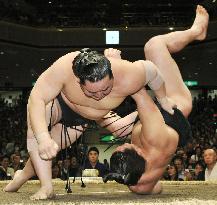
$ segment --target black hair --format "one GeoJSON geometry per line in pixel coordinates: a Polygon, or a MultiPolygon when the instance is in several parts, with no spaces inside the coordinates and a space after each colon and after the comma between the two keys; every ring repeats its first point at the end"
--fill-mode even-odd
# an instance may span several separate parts
{"type": "Polygon", "coordinates": [[[177,160],[181,161],[182,165],[184,165],[184,162],[183,157],[177,155],[173,157],[172,162],[174,165],[175,163],[176,159],[177,160]]]}
{"type": "Polygon", "coordinates": [[[171,162],[168,168],[172,166],[172,168],[173,166],[176,171],[175,176],[172,180],[172,177],[170,176],[168,176],[168,180],[171,180],[178,181],[179,179],[178,175],[179,177],[178,170],[178,169],[176,165],[172,162],[171,162]]]}
{"type": "Polygon", "coordinates": [[[130,186],[137,185],[138,181],[142,175],[145,171],[145,166],[146,160],[142,157],[133,149],[125,149],[124,152],[117,152],[113,153],[110,159],[110,165],[111,173],[108,174],[103,177],[103,181],[106,182],[109,180],[115,180],[116,182],[130,186]]]}
{"type": "Polygon", "coordinates": [[[202,167],[203,169],[204,170],[206,166],[202,160],[200,160],[195,163],[195,167],[198,165],[202,167]]]}
{"type": "Polygon", "coordinates": [[[6,158],[10,160],[10,157],[8,155],[4,155],[2,158],[2,160],[6,158]]]}
{"type": "Polygon", "coordinates": [[[85,84],[85,80],[87,80],[91,82],[96,82],[101,80],[108,75],[110,79],[114,77],[113,76],[111,68],[111,64],[110,62],[104,55],[100,54],[96,51],[92,51],[91,49],[87,48],[85,49],[80,50],[81,53],[77,55],[74,59],[72,68],[74,73],[76,77],[80,79],[80,84],[84,85],[85,84]]]}
{"type": "Polygon", "coordinates": [[[99,151],[97,147],[90,147],[88,151],[88,156],[90,152],[93,151],[97,152],[98,156],[99,155],[99,151]]]}

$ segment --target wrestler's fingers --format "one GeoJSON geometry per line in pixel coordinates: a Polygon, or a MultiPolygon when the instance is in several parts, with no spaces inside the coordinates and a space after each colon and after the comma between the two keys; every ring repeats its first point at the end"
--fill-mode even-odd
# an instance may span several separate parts
{"type": "Polygon", "coordinates": [[[59,149],[59,147],[57,143],[56,143],[55,142],[54,147],[56,151],[57,153],[59,149]]]}
{"type": "Polygon", "coordinates": [[[128,143],[126,143],[116,148],[116,152],[117,151],[123,152],[127,147],[128,149],[130,144],[128,143]]]}
{"type": "Polygon", "coordinates": [[[123,145],[124,148],[129,148],[130,147],[131,149],[132,145],[133,144],[126,143],[124,144],[123,145]]]}
{"type": "Polygon", "coordinates": [[[120,54],[122,52],[118,49],[113,49],[115,53],[116,52],[118,54],[120,54]]]}
{"type": "Polygon", "coordinates": [[[59,148],[57,144],[53,139],[50,144],[47,148],[46,153],[48,158],[51,159],[55,157],[56,157],[57,153],[59,148]]]}
{"type": "Polygon", "coordinates": [[[48,157],[46,153],[40,153],[39,155],[42,160],[48,160],[48,157]]]}
{"type": "Polygon", "coordinates": [[[110,51],[111,53],[115,53],[119,55],[120,55],[121,51],[117,49],[113,49],[113,47],[110,51]]]}
{"type": "Polygon", "coordinates": [[[109,48],[108,51],[108,56],[111,56],[113,52],[113,48],[109,48]]]}
{"type": "Polygon", "coordinates": [[[57,151],[55,148],[50,148],[48,152],[47,153],[47,157],[48,155],[49,159],[51,159],[55,157],[56,157],[57,151]]]}
{"type": "Polygon", "coordinates": [[[108,49],[105,49],[104,51],[104,55],[107,56],[108,56],[108,49]]]}
{"type": "Polygon", "coordinates": [[[123,152],[125,148],[122,146],[120,146],[116,148],[115,152],[123,152]]]}
{"type": "Polygon", "coordinates": [[[50,159],[54,158],[53,153],[49,152],[46,153],[47,157],[47,160],[52,160],[50,159]]]}

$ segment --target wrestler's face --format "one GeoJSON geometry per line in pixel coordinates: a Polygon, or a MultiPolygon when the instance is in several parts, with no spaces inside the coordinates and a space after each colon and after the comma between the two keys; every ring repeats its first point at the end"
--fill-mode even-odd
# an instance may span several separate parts
{"type": "Polygon", "coordinates": [[[82,90],[86,96],[93,99],[98,101],[102,99],[110,93],[113,87],[113,79],[110,79],[109,76],[106,76],[106,77],[99,81],[95,82],[85,81],[85,83],[84,85],[80,85],[82,90]]]}

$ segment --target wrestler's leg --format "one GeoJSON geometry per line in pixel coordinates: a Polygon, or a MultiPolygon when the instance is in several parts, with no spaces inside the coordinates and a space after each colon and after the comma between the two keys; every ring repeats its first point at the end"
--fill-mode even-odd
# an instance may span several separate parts
{"type": "MultiPolygon", "coordinates": [[[[54,197],[53,191],[52,180],[52,161],[46,161],[41,159],[39,155],[38,148],[35,152],[30,152],[30,156],[32,161],[33,162],[36,173],[40,181],[41,187],[37,193],[30,197],[30,199],[34,200],[52,198],[54,197]]],[[[65,140],[65,136],[63,131],[63,134],[62,149],[64,149],[69,146],[71,145],[70,142],[72,143],[81,135],[84,130],[81,126],[76,126],[76,129],[67,129],[68,131],[69,137],[70,138],[66,137],[66,143],[65,140]],[[77,131],[80,130],[82,131],[77,131]]],[[[58,151],[60,151],[61,147],[61,138],[62,124],[59,123],[54,126],[53,126],[51,131],[51,135],[54,140],[58,145],[59,149],[58,151]]]]}
{"type": "MultiPolygon", "coordinates": [[[[5,191],[13,192],[18,190],[27,180],[33,176],[37,175],[41,183],[41,187],[39,191],[37,193],[30,197],[32,200],[43,199],[51,198],[54,196],[53,191],[53,189],[51,181],[51,161],[46,161],[41,159],[37,150],[37,142],[35,141],[36,150],[29,152],[30,156],[26,165],[24,169],[19,171],[19,172],[9,184],[5,187],[5,191]],[[36,171],[36,173],[35,174],[34,167],[36,171]]],[[[80,126],[76,126],[76,131],[73,127],[73,129],[68,129],[70,140],[67,137],[67,146],[69,146],[71,141],[72,144],[79,136],[80,136],[84,129],[80,126]]],[[[59,124],[59,123],[52,127],[51,134],[52,138],[55,140],[59,147],[60,149],[61,147],[61,140],[60,135],[61,137],[62,124],[59,124]]],[[[63,142],[62,146],[63,150],[66,146],[65,145],[65,141],[63,138],[63,142]]]]}
{"type": "Polygon", "coordinates": [[[61,149],[61,130],[63,135],[62,144],[62,149],[66,149],[65,148],[70,146],[71,144],[69,143],[74,143],[81,135],[84,131],[85,130],[84,127],[80,126],[74,126],[70,128],[68,126],[67,130],[70,140],[66,135],[66,142],[65,139],[64,130],[62,130],[62,124],[59,123],[54,126],[53,127],[51,131],[51,135],[54,140],[58,145],[59,149],[58,151],[62,150],[61,149]]]}
{"type": "Polygon", "coordinates": [[[23,170],[18,170],[16,171],[13,179],[3,190],[7,192],[16,192],[26,181],[33,176],[35,176],[35,172],[31,161],[30,158],[29,158],[23,170]]]}
{"type": "Polygon", "coordinates": [[[203,40],[206,36],[207,28],[208,24],[209,16],[205,9],[198,5],[196,12],[196,17],[194,22],[191,28],[187,30],[174,32],[168,34],[156,36],[149,40],[145,46],[145,53],[146,59],[151,61],[156,64],[159,68],[165,80],[167,95],[174,100],[178,107],[183,113],[186,117],[190,113],[192,106],[192,101],[190,92],[184,83],[182,78],[178,67],[176,63],[173,59],[170,54],[171,53],[177,52],[184,48],[186,45],[195,40],[203,40]]]}
{"type": "MultiPolygon", "coordinates": [[[[6,186],[4,190],[9,192],[16,191],[30,178],[35,175],[37,175],[38,176],[41,183],[41,187],[45,186],[50,188],[50,193],[54,192],[53,191],[51,187],[51,162],[49,161],[45,161],[40,158],[38,153],[37,142],[35,138],[31,127],[31,122],[30,124],[28,109],[27,110],[27,127],[28,125],[27,134],[27,145],[30,157],[28,160],[28,162],[23,170],[18,172],[14,177],[14,179],[6,186]]],[[[56,121],[58,121],[59,115],[58,117],[59,109],[58,107],[59,105],[56,99],[53,107],[52,120],[51,118],[52,124],[56,121]]],[[[46,107],[46,117],[47,123],[48,125],[50,121],[51,111],[52,101],[46,107]]]]}

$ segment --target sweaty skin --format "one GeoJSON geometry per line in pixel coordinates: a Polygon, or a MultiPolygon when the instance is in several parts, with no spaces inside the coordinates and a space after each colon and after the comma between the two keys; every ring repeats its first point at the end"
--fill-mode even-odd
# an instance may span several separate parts
{"type": "MultiPolygon", "coordinates": [[[[159,110],[153,101],[147,93],[145,89],[142,89],[132,96],[136,102],[140,120],[134,127],[131,139],[131,144],[125,144],[117,148],[117,151],[124,151],[126,148],[131,149],[135,149],[139,155],[143,157],[146,161],[146,165],[144,174],[141,177],[136,186],[129,186],[129,189],[134,192],[140,194],[156,194],[161,193],[162,187],[159,181],[176,150],[179,138],[178,133],[173,129],[166,125],[162,116],[159,110]]],[[[188,117],[192,107],[192,101],[190,92],[184,84],[177,65],[170,55],[172,53],[177,52],[185,47],[186,45],[194,40],[205,40],[207,29],[209,16],[205,9],[201,6],[197,6],[195,21],[190,29],[183,31],[174,32],[167,34],[155,37],[146,44],[145,50],[146,58],[153,61],[159,68],[164,76],[166,87],[167,96],[169,96],[175,103],[180,111],[181,110],[185,117],[188,117]]]]}
{"type": "MultiPolygon", "coordinates": [[[[37,135],[47,130],[47,124],[45,118],[45,105],[55,98],[60,92],[63,98],[70,108],[84,117],[94,120],[98,120],[102,118],[111,110],[115,108],[122,103],[126,96],[133,94],[142,88],[145,82],[145,69],[142,63],[139,61],[133,63],[125,60],[113,58],[108,58],[111,63],[112,70],[114,77],[113,84],[109,85],[109,78],[107,77],[101,81],[93,83],[88,82],[84,89],[88,86],[88,90],[92,90],[100,92],[109,86],[113,88],[110,93],[99,101],[85,95],[79,83],[79,81],[74,75],[72,69],[72,61],[79,52],[72,52],[62,57],[58,60],[40,76],[32,90],[29,100],[28,107],[33,132],[37,135]]],[[[151,66],[155,69],[157,69],[155,65],[149,61],[145,61],[145,66],[151,66]]],[[[57,110],[60,110],[59,106],[57,110]]]]}
{"type": "MultiPolygon", "coordinates": [[[[49,160],[56,156],[59,148],[57,143],[53,140],[48,132],[49,110],[49,104],[60,92],[63,99],[71,109],[85,118],[97,121],[102,126],[110,120],[103,121],[103,117],[107,115],[110,111],[120,105],[127,96],[133,94],[142,88],[146,83],[146,69],[152,70],[157,76],[157,67],[150,61],[141,61],[131,62],[113,57],[107,57],[111,64],[111,68],[113,73],[114,79],[109,79],[109,75],[101,80],[96,82],[85,81],[85,85],[81,85],[78,78],[74,74],[72,70],[72,63],[74,59],[80,52],[73,52],[67,54],[59,59],[39,77],[30,95],[28,103],[28,113],[27,117],[28,125],[28,137],[36,137],[38,144],[38,148],[40,157],[45,160],[49,160]]],[[[58,102],[54,101],[53,117],[52,121],[55,125],[61,118],[61,110],[58,102]]],[[[160,99],[166,97],[165,85],[163,82],[160,87],[155,90],[156,96],[160,99]]],[[[112,126],[107,128],[112,132],[117,125],[115,122],[112,126]]],[[[168,100],[165,107],[171,108],[173,103],[168,100]]],[[[109,51],[109,56],[112,54],[109,51]]],[[[129,128],[123,135],[130,129],[129,128]]]]}
{"type": "Polygon", "coordinates": [[[144,159],[146,159],[146,165],[145,172],[140,179],[137,185],[129,187],[129,189],[137,193],[151,193],[153,194],[161,192],[161,187],[159,183],[157,183],[163,174],[168,164],[176,150],[178,142],[178,133],[174,130],[165,124],[164,120],[159,110],[149,95],[143,89],[133,96],[133,97],[137,104],[138,114],[139,112],[140,121],[134,126],[131,141],[133,145],[144,159]]]}
{"type": "MultiPolygon", "coordinates": [[[[105,53],[111,63],[114,80],[107,77],[96,83],[86,82],[84,86],[79,84],[79,80],[74,75],[72,69],[72,61],[79,52],[75,52],[67,54],[58,60],[39,77],[31,93],[28,104],[27,115],[28,128],[27,133],[27,140],[31,141],[33,150],[29,152],[30,157],[24,169],[16,175],[13,181],[4,188],[4,191],[13,192],[17,191],[27,180],[33,176],[37,175],[41,183],[41,189],[29,198],[33,200],[40,200],[54,197],[52,182],[51,168],[52,163],[49,159],[55,157],[60,148],[61,143],[60,134],[62,125],[59,122],[62,115],[59,103],[55,98],[54,103],[51,121],[52,127],[50,135],[47,127],[50,121],[52,100],[60,93],[67,104],[72,110],[89,119],[95,120],[102,126],[109,124],[114,121],[114,118],[106,118],[112,115],[109,111],[121,104],[127,95],[134,93],[143,87],[146,81],[145,76],[145,69],[148,67],[156,71],[157,67],[149,61],[138,61],[133,63],[125,60],[121,60],[119,51],[114,49],[106,49],[105,53]],[[37,142],[34,141],[36,137],[37,142]]],[[[125,122],[119,121],[113,123],[106,128],[118,136],[121,132],[124,135],[131,132],[136,115],[130,115],[129,119],[125,118],[125,122]],[[131,125],[123,132],[123,123],[131,125]],[[118,129],[120,131],[113,132],[118,129]]],[[[83,128],[80,126],[76,126],[76,130],[72,129],[68,129],[70,140],[73,143],[82,133],[83,128]]],[[[165,96],[165,87],[163,83],[160,89],[155,91],[156,95],[160,98],[165,96]]],[[[63,149],[66,147],[63,144],[63,149]]]]}
{"type": "MultiPolygon", "coordinates": [[[[34,151],[29,152],[30,157],[24,169],[15,175],[14,179],[4,188],[5,191],[12,192],[17,191],[30,177],[38,175],[41,185],[40,190],[30,197],[33,200],[52,198],[54,195],[52,183],[51,168],[51,161],[42,160],[42,158],[47,159],[54,157],[59,150],[60,144],[60,136],[61,124],[57,123],[60,119],[62,114],[57,100],[54,101],[52,120],[51,140],[49,133],[47,134],[47,126],[49,123],[50,115],[51,101],[61,92],[63,97],[71,108],[81,114],[82,116],[97,120],[102,125],[109,123],[109,120],[98,120],[108,113],[110,109],[118,106],[127,95],[133,94],[142,88],[146,81],[144,71],[145,67],[150,66],[156,69],[155,63],[165,79],[166,92],[166,96],[173,100],[177,106],[183,113],[187,117],[191,110],[191,96],[189,91],[184,84],[178,68],[175,62],[171,57],[170,53],[178,52],[188,44],[194,40],[201,40],[205,39],[209,16],[203,7],[198,6],[197,13],[193,26],[189,29],[184,31],[180,31],[154,37],[147,42],[145,46],[145,53],[146,59],[151,61],[145,61],[145,65],[138,61],[133,63],[116,58],[121,53],[115,52],[115,57],[111,57],[112,50],[106,50],[104,53],[110,55],[109,59],[111,63],[114,76],[114,82],[104,79],[100,82],[84,86],[85,92],[95,92],[92,97],[102,100],[95,100],[84,95],[77,78],[73,74],[71,66],[74,58],[79,52],[69,53],[61,58],[40,76],[33,89],[28,104],[28,125],[27,138],[34,139],[38,134],[39,148],[34,151]],[[111,83],[113,87],[108,96],[103,96],[107,86],[111,87],[111,83]],[[47,153],[43,145],[49,145],[51,152],[47,153]]],[[[148,99],[143,92],[144,98],[140,97],[140,92],[138,96],[134,95],[135,100],[140,108],[139,111],[140,118],[143,118],[140,113],[146,113],[140,111],[146,104],[153,112],[153,113],[144,108],[149,114],[146,123],[145,116],[142,124],[144,133],[140,133],[141,129],[141,124],[134,127],[132,142],[136,145],[122,145],[125,146],[135,146],[139,153],[147,159],[148,163],[147,168],[147,172],[142,176],[138,185],[130,188],[133,191],[139,193],[159,193],[162,189],[158,182],[169,159],[171,154],[176,148],[178,140],[177,133],[171,128],[162,123],[162,117],[155,107],[150,101],[144,102],[143,98],[148,99]],[[144,131],[147,127],[148,132],[144,131]],[[162,127],[162,133],[159,132],[162,127]]],[[[107,128],[112,131],[134,121],[137,114],[137,112],[117,121],[107,128]]],[[[69,128],[69,134],[73,143],[76,139],[74,135],[82,133],[69,128]]],[[[164,90],[155,93],[160,98],[162,94],[164,90]]],[[[81,125],[76,127],[81,130],[81,125]]]]}

